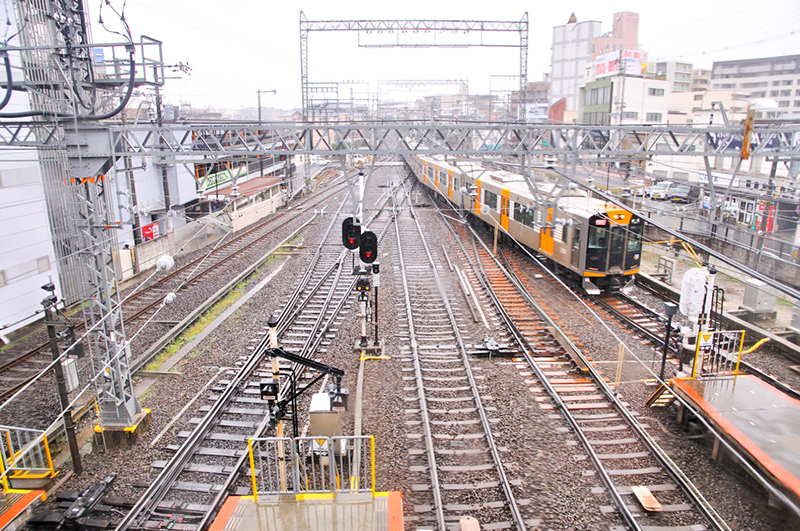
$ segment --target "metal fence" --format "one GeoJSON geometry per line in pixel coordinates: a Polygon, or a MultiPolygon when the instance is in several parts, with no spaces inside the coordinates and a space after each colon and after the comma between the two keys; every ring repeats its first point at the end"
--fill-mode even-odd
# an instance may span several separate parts
{"type": "Polygon", "coordinates": [[[258,494],[338,493],[375,492],[374,438],[370,436],[336,436],[338,437],[258,438],[248,440],[253,496],[257,502],[258,494]]]}
{"type": "Polygon", "coordinates": [[[733,331],[721,330],[699,332],[696,349],[694,367],[692,377],[709,377],[730,376],[738,374],[738,370],[741,356],[745,331],[741,330],[733,331]]]}
{"type": "Polygon", "coordinates": [[[8,491],[10,487],[9,481],[16,479],[40,479],[50,477],[55,475],[47,437],[44,431],[26,428],[5,426],[0,426],[0,457],[2,461],[0,465],[0,480],[4,491],[8,491]]]}

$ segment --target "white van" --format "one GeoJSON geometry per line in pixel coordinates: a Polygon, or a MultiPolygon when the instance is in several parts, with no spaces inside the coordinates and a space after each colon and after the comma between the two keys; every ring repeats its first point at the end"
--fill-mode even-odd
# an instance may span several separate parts
{"type": "Polygon", "coordinates": [[[667,199],[669,191],[677,185],[673,182],[669,181],[663,181],[658,183],[654,186],[649,187],[645,189],[645,194],[653,199],[659,200],[663,200],[667,199]]]}

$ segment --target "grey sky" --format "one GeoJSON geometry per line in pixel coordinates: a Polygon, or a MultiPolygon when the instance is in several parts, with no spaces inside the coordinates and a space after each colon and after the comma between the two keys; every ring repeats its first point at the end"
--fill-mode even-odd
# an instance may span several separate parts
{"type": "MultiPolygon", "coordinates": [[[[527,10],[530,23],[528,80],[540,80],[549,69],[553,26],[564,24],[574,10],[579,21],[599,20],[604,31],[611,31],[612,13],[627,10],[640,13],[639,43],[651,59],[678,59],[693,62],[696,67],[710,67],[713,61],[800,53],[800,3],[795,0],[732,0],[727,2],[675,0],[664,2],[575,1],[550,3],[509,0],[502,2],[425,1],[411,0],[396,3],[352,1],[308,0],[301,3],[242,0],[128,0],[124,13],[135,39],[143,34],[163,41],[166,64],[189,62],[193,73],[169,84],[164,95],[169,103],[192,102],[195,107],[206,105],[233,108],[256,105],[256,90],[277,89],[277,95],[262,95],[262,105],[284,108],[300,107],[299,15],[301,8],[309,20],[374,19],[519,20],[527,10]]],[[[514,48],[443,50],[359,49],[355,33],[312,33],[309,40],[310,81],[326,81],[392,79],[469,79],[471,93],[488,93],[491,75],[517,75],[520,56],[514,48]]],[[[118,42],[120,37],[106,32],[97,22],[100,1],[88,2],[95,42],[118,42]]],[[[103,19],[108,28],[120,30],[121,24],[109,7],[103,7],[103,19]]],[[[111,4],[120,10],[121,0],[113,0],[111,4]]]]}

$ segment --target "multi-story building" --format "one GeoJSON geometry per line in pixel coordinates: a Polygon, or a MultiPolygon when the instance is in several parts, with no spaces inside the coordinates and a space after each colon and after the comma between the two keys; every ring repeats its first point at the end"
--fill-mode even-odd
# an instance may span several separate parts
{"type": "Polygon", "coordinates": [[[692,73],[692,92],[704,90],[709,90],[711,83],[711,70],[705,69],[695,69],[692,73]]]}
{"type": "Polygon", "coordinates": [[[553,27],[553,34],[549,99],[549,104],[553,105],[563,99],[566,112],[578,110],[578,88],[584,78],[585,67],[590,63],[591,48],[593,39],[601,35],[601,22],[595,21],[577,22],[574,12],[566,25],[553,27]]]}
{"type": "Polygon", "coordinates": [[[614,14],[613,18],[612,31],[595,38],[592,41],[590,60],[594,61],[597,56],[623,49],[638,49],[638,38],[639,14],[631,12],[620,12],[614,14]]]}
{"type": "Polygon", "coordinates": [[[664,79],[658,79],[645,74],[643,67],[645,63],[643,53],[637,50],[621,50],[596,57],[594,70],[590,72],[588,80],[580,90],[578,114],[580,122],[591,124],[622,124],[663,123],[667,121],[669,109],[670,83],[664,79]]]}
{"type": "Polygon", "coordinates": [[[726,116],[729,123],[740,123],[746,118],[749,96],[750,92],[743,90],[702,90],[690,92],[674,93],[670,97],[669,113],[670,117],[677,116],[685,116],[685,119],[670,119],[670,123],[703,124],[723,125],[726,116]]]}
{"type": "MultiPolygon", "coordinates": [[[[545,73],[545,80],[533,82],[528,82],[526,88],[523,116],[526,122],[537,123],[547,123],[549,104],[548,97],[550,84],[545,73]]],[[[510,98],[511,108],[510,114],[513,116],[519,115],[517,110],[520,95],[519,91],[513,91],[510,98]]]]}
{"type": "Polygon", "coordinates": [[[764,98],[774,99],[777,103],[778,109],[756,111],[756,119],[774,119],[779,117],[783,114],[800,111],[800,55],[785,56],[714,62],[712,68],[711,88],[725,90],[743,90],[750,91],[751,99],[764,98]]]}
{"type": "Polygon", "coordinates": [[[692,90],[693,80],[693,65],[690,63],[679,62],[671,61],[659,61],[655,63],[655,74],[657,78],[663,78],[670,82],[670,92],[688,92],[692,90]]]}

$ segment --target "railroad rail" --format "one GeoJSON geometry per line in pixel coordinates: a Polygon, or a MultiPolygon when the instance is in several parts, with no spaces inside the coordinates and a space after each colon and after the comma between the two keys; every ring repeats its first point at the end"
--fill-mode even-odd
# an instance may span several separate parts
{"type": "MultiPolygon", "coordinates": [[[[200,282],[223,266],[229,266],[231,270],[253,267],[242,258],[250,257],[254,261],[261,256],[260,247],[266,239],[273,239],[278,233],[290,234],[314,217],[313,209],[323,204],[344,190],[344,180],[340,180],[321,193],[310,196],[301,201],[292,210],[284,210],[245,230],[217,246],[210,255],[204,254],[185,263],[160,277],[153,283],[143,287],[123,300],[123,316],[128,334],[133,337],[161,306],[166,295],[172,292],[187,292],[192,289],[204,288],[200,282]],[[305,209],[303,215],[296,215],[300,205],[305,209]]],[[[24,386],[51,362],[48,342],[46,337],[31,348],[7,349],[3,355],[12,359],[0,365],[0,393],[0,401],[6,400],[24,386]]],[[[167,323],[153,322],[151,326],[165,325],[169,329],[166,338],[175,337],[184,330],[174,328],[186,315],[172,315],[167,323]]],[[[84,323],[76,323],[75,332],[79,337],[84,328],[84,323]]],[[[145,365],[150,359],[137,359],[136,369],[145,365]]],[[[200,307],[201,313],[217,300],[210,300],[200,307]]],[[[134,342],[134,354],[143,349],[134,342]]],[[[156,354],[151,351],[150,357],[156,354]]]]}
{"type": "Polygon", "coordinates": [[[698,490],[664,452],[606,382],[605,378],[582,352],[574,335],[558,326],[557,317],[544,300],[538,300],[533,286],[518,277],[495,257],[481,239],[464,224],[451,224],[452,230],[460,234],[460,239],[475,242],[463,244],[462,250],[480,278],[480,285],[487,291],[504,323],[512,332],[521,354],[516,360],[525,364],[537,377],[542,388],[552,400],[552,407],[562,415],[581,443],[612,501],[612,505],[598,509],[607,512],[616,512],[630,529],[644,529],[652,527],[697,526],[692,529],[729,529],[725,523],[698,490]]]}
{"type": "MultiPolygon", "coordinates": [[[[623,294],[612,296],[591,298],[590,302],[601,307],[613,315],[620,323],[633,329],[645,339],[651,342],[659,349],[663,348],[664,342],[664,332],[660,332],[665,326],[666,319],[655,311],[623,294]]],[[[739,367],[742,371],[755,376],[779,390],[796,399],[800,399],[800,391],[788,385],[775,376],[757,367],[742,358],[739,362],[739,367]]],[[[677,357],[678,353],[677,345],[681,337],[673,330],[668,353],[677,357]]]]}
{"type": "MultiPolygon", "coordinates": [[[[176,452],[170,461],[155,463],[162,471],[117,529],[147,529],[173,526],[180,522],[184,529],[204,529],[210,522],[239,478],[246,464],[246,444],[248,439],[264,436],[274,427],[267,404],[259,395],[259,381],[263,378],[273,378],[273,372],[265,353],[270,344],[266,334],[230,380],[220,381],[212,404],[204,407],[205,417],[191,420],[197,427],[191,432],[183,432],[178,435],[185,440],[183,444],[169,448],[176,452]],[[201,481],[186,479],[194,477],[205,478],[201,481]],[[205,464],[212,457],[215,465],[205,464]]],[[[356,280],[345,270],[347,251],[341,248],[340,235],[335,229],[341,226],[341,214],[346,198],[333,215],[320,244],[316,248],[303,275],[275,321],[282,348],[296,356],[311,359],[335,334],[334,322],[350,309],[356,280]]],[[[279,373],[297,382],[303,377],[305,367],[296,363],[278,362],[279,373]]],[[[278,399],[282,400],[288,397],[293,388],[284,381],[278,399]]],[[[369,222],[374,223],[386,211],[380,207],[369,222]]],[[[299,410],[293,410],[296,425],[301,422],[299,410]]]]}
{"type": "MultiPolygon", "coordinates": [[[[181,521],[189,529],[202,529],[219,508],[227,495],[228,489],[240,475],[246,454],[246,442],[248,438],[264,436],[269,426],[270,413],[266,404],[260,397],[258,384],[261,378],[272,373],[269,360],[265,360],[264,350],[256,347],[244,361],[240,368],[229,380],[220,382],[219,394],[207,408],[204,418],[191,420],[197,425],[193,431],[179,434],[184,440],[168,463],[155,463],[163,470],[116,529],[143,529],[172,526],[181,521]],[[212,465],[202,464],[210,455],[217,464],[212,465]],[[202,482],[192,478],[205,478],[202,482]]],[[[305,356],[318,347],[330,330],[331,323],[345,307],[349,292],[349,284],[341,281],[341,265],[344,255],[331,232],[347,198],[332,217],[324,237],[310,260],[305,275],[284,307],[278,319],[278,329],[286,349],[305,356]]],[[[280,371],[292,371],[285,364],[280,371]]]]}
{"type": "Polygon", "coordinates": [[[435,523],[440,530],[477,510],[471,496],[473,489],[478,489],[482,503],[479,509],[485,521],[500,522],[518,529],[525,529],[525,521],[504,468],[500,452],[493,436],[489,411],[485,404],[485,392],[479,389],[476,376],[472,371],[467,348],[458,325],[455,308],[437,271],[439,265],[435,260],[411,202],[397,214],[396,242],[401,274],[409,346],[402,350],[404,363],[413,369],[413,386],[408,389],[415,392],[419,409],[414,422],[422,428],[419,437],[424,444],[424,449],[414,450],[420,463],[412,470],[428,479],[415,487],[418,492],[430,491],[428,510],[417,503],[418,518],[428,524],[435,523]],[[483,480],[466,479],[464,475],[478,473],[483,480]],[[463,463],[464,458],[470,461],[469,466],[463,463]]]}

